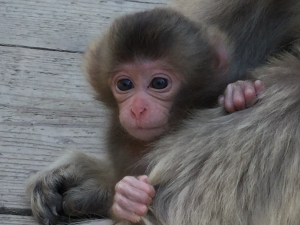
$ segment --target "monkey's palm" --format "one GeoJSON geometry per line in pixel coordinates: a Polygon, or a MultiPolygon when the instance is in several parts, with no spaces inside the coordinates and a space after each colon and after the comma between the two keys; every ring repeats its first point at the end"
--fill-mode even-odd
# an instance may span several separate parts
{"type": "Polygon", "coordinates": [[[41,171],[31,178],[27,190],[31,198],[31,206],[34,218],[41,224],[56,224],[58,219],[58,213],[62,211],[67,215],[72,216],[85,215],[83,214],[107,215],[107,211],[111,205],[111,194],[114,184],[105,181],[109,173],[103,169],[108,167],[105,164],[99,160],[87,156],[82,153],[73,153],[68,154],[45,170],[41,171]]]}

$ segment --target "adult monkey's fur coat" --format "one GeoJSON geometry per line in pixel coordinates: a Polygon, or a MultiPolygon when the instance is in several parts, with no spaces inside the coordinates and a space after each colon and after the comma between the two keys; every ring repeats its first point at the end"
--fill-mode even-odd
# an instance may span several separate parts
{"type": "Polygon", "coordinates": [[[258,70],[254,73],[260,74],[259,78],[265,82],[267,89],[255,106],[246,110],[207,121],[205,121],[205,113],[210,114],[217,110],[209,110],[195,113],[194,119],[184,125],[185,129],[161,141],[156,147],[159,151],[152,152],[151,159],[153,167],[150,176],[149,183],[159,186],[152,206],[155,215],[159,220],[159,224],[168,224],[177,225],[186,224],[217,225],[248,224],[275,225],[300,224],[300,87],[300,67],[299,58],[286,53],[281,61],[275,60],[267,67],[258,70]]]}
{"type": "MultiPolygon", "coordinates": [[[[271,59],[269,64],[257,69],[253,72],[254,77],[262,80],[266,85],[266,92],[260,96],[257,104],[251,108],[229,115],[209,120],[204,119],[218,113],[218,109],[202,111],[196,111],[194,117],[184,124],[182,129],[177,133],[162,140],[156,146],[157,151],[153,151],[149,156],[151,163],[150,183],[159,186],[153,204],[153,212],[158,220],[158,224],[180,225],[184,224],[195,225],[233,225],[238,224],[257,225],[285,225],[300,224],[300,58],[300,46],[298,41],[300,24],[300,1],[292,0],[285,1],[271,0],[237,1],[239,0],[223,1],[207,0],[199,1],[195,0],[188,4],[182,1],[181,9],[186,11],[192,18],[217,25],[231,37],[235,42],[237,50],[233,56],[233,60],[239,60],[241,66],[258,67],[265,57],[275,53],[276,58],[271,59]],[[268,52],[271,46],[284,46],[287,52],[276,55],[277,52],[268,52]]],[[[231,72],[237,72],[234,67],[231,72]]]]}

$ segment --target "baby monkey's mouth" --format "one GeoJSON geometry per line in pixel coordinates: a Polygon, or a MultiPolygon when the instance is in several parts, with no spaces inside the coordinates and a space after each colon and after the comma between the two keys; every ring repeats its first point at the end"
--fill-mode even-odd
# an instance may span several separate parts
{"type": "Polygon", "coordinates": [[[162,124],[158,126],[154,126],[144,125],[138,124],[135,129],[140,130],[146,130],[144,131],[150,130],[148,131],[160,129],[165,129],[167,128],[167,124],[162,124]]]}

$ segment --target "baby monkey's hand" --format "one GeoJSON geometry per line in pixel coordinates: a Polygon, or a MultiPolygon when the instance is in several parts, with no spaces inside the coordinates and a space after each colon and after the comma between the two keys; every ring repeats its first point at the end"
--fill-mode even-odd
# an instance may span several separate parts
{"type": "Polygon", "coordinates": [[[124,177],[121,181],[116,184],[115,189],[115,193],[114,200],[112,208],[113,213],[120,219],[128,220],[135,223],[140,221],[141,217],[145,215],[148,210],[148,206],[152,203],[152,199],[155,195],[154,187],[148,184],[148,177],[145,175],[138,177],[128,176],[124,177]]]}
{"type": "Polygon", "coordinates": [[[229,113],[231,113],[245,109],[245,108],[253,106],[257,100],[257,96],[261,94],[265,89],[265,86],[262,81],[258,80],[255,81],[255,82],[248,80],[244,81],[238,81],[234,83],[229,84],[226,89],[224,93],[224,95],[219,96],[219,101],[220,105],[224,107],[229,113]]]}

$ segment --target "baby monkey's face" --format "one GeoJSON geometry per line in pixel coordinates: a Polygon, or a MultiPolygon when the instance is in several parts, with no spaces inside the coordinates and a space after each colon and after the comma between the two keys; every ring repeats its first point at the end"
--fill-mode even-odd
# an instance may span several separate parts
{"type": "Polygon", "coordinates": [[[120,122],[127,132],[138,139],[145,141],[149,141],[165,132],[168,128],[169,113],[175,97],[180,87],[181,83],[179,76],[161,61],[145,61],[147,62],[133,63],[128,63],[120,66],[112,76],[109,81],[112,92],[117,101],[119,108],[119,116],[120,122]]]}

